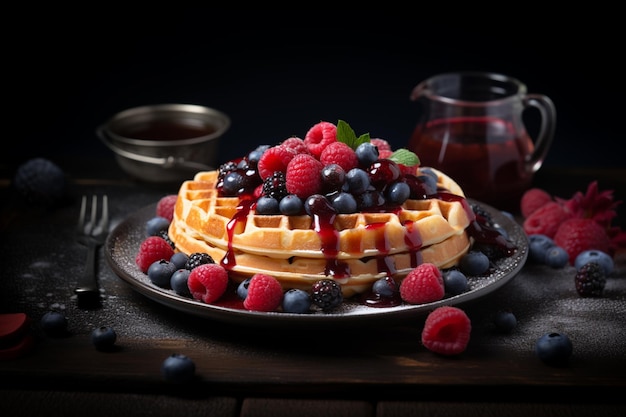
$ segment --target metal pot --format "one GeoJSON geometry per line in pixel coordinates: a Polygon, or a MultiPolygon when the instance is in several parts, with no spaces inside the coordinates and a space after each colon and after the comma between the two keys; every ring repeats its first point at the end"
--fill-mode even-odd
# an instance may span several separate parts
{"type": "Polygon", "coordinates": [[[230,127],[230,120],[228,116],[217,110],[203,106],[186,104],[160,104],[130,108],[115,115],[104,124],[98,127],[96,132],[101,141],[115,153],[117,162],[124,170],[135,178],[149,182],[179,182],[192,177],[194,172],[214,169],[218,151],[219,139],[230,127]]]}

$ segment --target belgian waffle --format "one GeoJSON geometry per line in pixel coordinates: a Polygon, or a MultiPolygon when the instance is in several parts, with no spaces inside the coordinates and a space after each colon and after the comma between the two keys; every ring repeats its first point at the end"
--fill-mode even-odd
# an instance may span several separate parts
{"type": "MultiPolygon", "coordinates": [[[[233,280],[240,281],[257,273],[263,273],[275,276],[285,289],[292,288],[310,289],[311,285],[319,279],[330,276],[340,281],[345,298],[366,291],[376,279],[388,274],[399,280],[419,263],[430,262],[442,268],[452,267],[469,250],[470,240],[465,231],[471,220],[464,198],[433,198],[421,200],[407,200],[400,209],[392,212],[341,214],[334,216],[332,242],[314,227],[312,216],[259,215],[254,212],[254,206],[243,197],[221,197],[217,191],[218,171],[203,171],[181,185],[169,233],[178,250],[188,253],[205,252],[229,269],[233,280]]],[[[438,176],[438,187],[450,195],[464,197],[463,191],[455,181],[441,172],[434,169],[438,176]]]]}

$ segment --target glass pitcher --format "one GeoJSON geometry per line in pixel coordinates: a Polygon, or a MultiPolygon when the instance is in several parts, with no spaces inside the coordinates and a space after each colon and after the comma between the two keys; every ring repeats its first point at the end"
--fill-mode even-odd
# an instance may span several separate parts
{"type": "Polygon", "coordinates": [[[556,123],[556,113],[554,105],[549,97],[539,94],[528,94],[526,85],[514,78],[505,75],[481,72],[457,72],[437,75],[422,82],[413,89],[410,98],[420,104],[421,114],[407,147],[417,154],[423,166],[429,166],[439,169],[454,179],[464,190],[466,197],[491,205],[502,210],[514,211],[519,209],[519,204],[522,193],[530,187],[534,173],[541,167],[553,140],[556,123]],[[525,110],[532,107],[539,111],[541,118],[537,136],[534,140],[528,133],[522,116],[525,110]]]}

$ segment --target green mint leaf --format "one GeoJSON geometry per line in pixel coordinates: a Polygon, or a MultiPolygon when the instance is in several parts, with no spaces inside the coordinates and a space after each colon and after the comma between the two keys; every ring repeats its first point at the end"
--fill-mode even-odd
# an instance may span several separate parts
{"type": "Polygon", "coordinates": [[[345,143],[349,146],[354,150],[361,144],[370,141],[370,137],[369,133],[363,134],[357,137],[354,131],[346,121],[339,120],[337,124],[337,141],[345,143]]]}
{"type": "Polygon", "coordinates": [[[401,148],[392,153],[388,159],[393,160],[394,162],[408,166],[413,166],[421,164],[419,158],[415,153],[404,148],[401,148]]]}

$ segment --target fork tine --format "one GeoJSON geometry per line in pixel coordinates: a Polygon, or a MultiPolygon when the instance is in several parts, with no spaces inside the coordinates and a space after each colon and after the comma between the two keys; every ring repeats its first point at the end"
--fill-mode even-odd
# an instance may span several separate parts
{"type": "Polygon", "coordinates": [[[93,231],[97,223],[96,224],[97,214],[97,205],[98,203],[97,196],[93,194],[92,198],[91,211],[91,215],[88,223],[85,229],[85,234],[91,234],[93,231]]]}
{"type": "Polygon", "coordinates": [[[81,206],[78,223],[77,224],[77,232],[81,234],[85,233],[84,232],[86,209],[86,198],[87,198],[84,194],[82,197],[81,206]]]}
{"type": "Polygon", "coordinates": [[[99,224],[100,232],[103,233],[107,232],[108,227],[109,223],[108,202],[108,197],[106,194],[102,196],[102,211],[101,216],[102,216],[99,224]]]}

